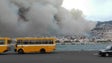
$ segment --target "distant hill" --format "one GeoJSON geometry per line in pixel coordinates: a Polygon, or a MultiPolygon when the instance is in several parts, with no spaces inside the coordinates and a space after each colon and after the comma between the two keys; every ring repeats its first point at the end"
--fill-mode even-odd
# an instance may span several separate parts
{"type": "Polygon", "coordinates": [[[112,24],[112,20],[111,21],[107,21],[101,22],[99,20],[96,26],[98,26],[104,24],[112,24]]]}
{"type": "Polygon", "coordinates": [[[112,21],[108,21],[104,22],[98,22],[95,28],[91,30],[105,30],[112,29],[112,21]]]}
{"type": "Polygon", "coordinates": [[[112,21],[107,21],[101,22],[99,21],[94,29],[91,30],[91,35],[96,38],[105,38],[103,39],[107,38],[105,39],[109,38],[112,38],[112,21]]]}

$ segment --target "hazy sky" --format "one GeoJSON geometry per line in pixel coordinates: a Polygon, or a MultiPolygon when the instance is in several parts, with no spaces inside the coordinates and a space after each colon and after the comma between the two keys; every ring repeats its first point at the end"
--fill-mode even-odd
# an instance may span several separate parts
{"type": "Polygon", "coordinates": [[[105,21],[112,20],[112,0],[64,0],[64,1],[62,6],[69,10],[71,10],[73,8],[82,10],[86,18],[90,20],[97,21],[105,21]]]}

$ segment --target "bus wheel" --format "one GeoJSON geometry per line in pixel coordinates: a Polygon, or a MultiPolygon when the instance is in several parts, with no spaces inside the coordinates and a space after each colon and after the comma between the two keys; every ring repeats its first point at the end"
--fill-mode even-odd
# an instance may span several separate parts
{"type": "Polygon", "coordinates": [[[23,54],[25,52],[21,49],[19,49],[18,52],[18,54],[23,54]]]}
{"type": "Polygon", "coordinates": [[[45,49],[41,49],[40,52],[41,53],[46,53],[46,50],[45,49]]]}

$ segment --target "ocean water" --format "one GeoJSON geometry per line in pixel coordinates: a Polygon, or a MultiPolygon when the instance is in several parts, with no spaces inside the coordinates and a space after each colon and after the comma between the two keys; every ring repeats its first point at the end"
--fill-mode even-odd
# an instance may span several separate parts
{"type": "Polygon", "coordinates": [[[106,48],[106,46],[111,45],[112,43],[99,43],[91,44],[87,43],[89,44],[73,44],[75,45],[70,44],[66,44],[62,45],[63,44],[57,44],[56,47],[56,51],[98,51],[98,50],[106,48]]]}

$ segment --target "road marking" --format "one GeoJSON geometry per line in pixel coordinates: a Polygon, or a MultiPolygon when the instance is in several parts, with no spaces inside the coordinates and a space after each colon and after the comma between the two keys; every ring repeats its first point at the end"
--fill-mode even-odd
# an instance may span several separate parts
{"type": "Polygon", "coordinates": [[[93,55],[98,55],[98,53],[94,53],[93,55]]]}

